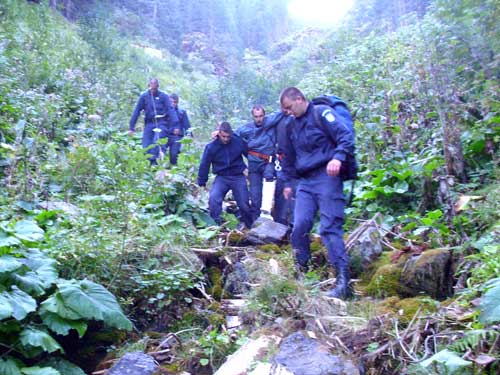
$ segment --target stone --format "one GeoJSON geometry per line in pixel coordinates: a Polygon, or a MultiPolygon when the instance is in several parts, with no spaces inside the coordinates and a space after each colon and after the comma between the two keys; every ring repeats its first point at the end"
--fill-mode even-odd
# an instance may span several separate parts
{"type": "Polygon", "coordinates": [[[307,375],[360,375],[358,368],[351,360],[343,356],[332,355],[327,348],[315,340],[310,338],[299,332],[295,332],[283,340],[278,353],[273,359],[276,364],[284,366],[288,371],[294,374],[307,375]]]}
{"type": "Polygon", "coordinates": [[[376,214],[372,219],[364,223],[353,231],[353,232],[346,241],[346,249],[348,250],[351,260],[351,269],[353,273],[353,276],[357,276],[364,272],[368,267],[371,264],[378,259],[383,250],[382,243],[382,238],[379,229],[382,218],[380,214],[376,214]]]}
{"type": "Polygon", "coordinates": [[[282,243],[286,238],[288,231],[288,226],[284,225],[268,219],[259,218],[248,232],[246,236],[247,241],[254,245],[260,245],[272,243],[282,243]]]}
{"type": "Polygon", "coordinates": [[[154,358],[148,355],[141,352],[135,352],[131,353],[126,353],[107,373],[107,375],[150,375],[157,374],[159,367],[154,358]]]}
{"type": "Polygon", "coordinates": [[[412,292],[409,296],[418,296],[424,294],[428,295],[435,299],[442,300],[452,295],[453,288],[452,267],[452,261],[451,252],[446,249],[433,249],[422,252],[421,254],[410,257],[406,262],[402,271],[400,281],[405,289],[412,292]]]}

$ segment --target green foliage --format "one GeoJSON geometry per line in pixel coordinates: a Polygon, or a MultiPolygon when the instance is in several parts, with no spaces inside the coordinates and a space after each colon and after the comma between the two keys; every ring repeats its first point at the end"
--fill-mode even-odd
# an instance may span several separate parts
{"type": "Polygon", "coordinates": [[[34,247],[43,244],[45,231],[29,219],[2,223],[0,230],[3,240],[0,246],[0,330],[3,334],[0,367],[2,373],[41,374],[60,374],[55,368],[67,368],[71,371],[64,374],[81,374],[82,372],[75,366],[65,362],[58,362],[62,365],[54,367],[24,366],[22,362],[30,358],[29,364],[39,364],[45,353],[64,352],[55,335],[67,336],[73,328],[81,338],[87,330],[87,321],[101,321],[112,327],[130,330],[133,325],[122,312],[114,296],[101,285],[85,280],[65,280],[58,277],[55,261],[34,247]]]}
{"type": "Polygon", "coordinates": [[[481,312],[479,316],[479,321],[484,324],[490,324],[495,323],[500,321],[500,278],[496,278],[489,281],[485,284],[486,291],[481,300],[480,306],[481,312]]]}
{"type": "Polygon", "coordinates": [[[200,358],[200,363],[202,366],[211,365],[212,369],[216,369],[226,360],[227,356],[235,352],[246,340],[242,334],[242,332],[238,332],[238,337],[235,338],[230,336],[227,332],[220,332],[215,329],[209,332],[205,335],[200,337],[199,342],[202,358],[200,358]]]}
{"type": "MultiPolygon", "coordinates": [[[[445,349],[437,353],[428,359],[422,362],[418,367],[428,370],[432,370],[437,371],[441,374],[442,373],[451,375],[456,374],[464,375],[472,373],[470,367],[472,367],[472,362],[464,360],[457,354],[449,350],[445,349]],[[444,370],[444,372],[440,372],[440,368],[444,370]]],[[[414,374],[411,371],[410,374],[414,374]]],[[[418,372],[414,373],[417,374],[418,372]]]]}

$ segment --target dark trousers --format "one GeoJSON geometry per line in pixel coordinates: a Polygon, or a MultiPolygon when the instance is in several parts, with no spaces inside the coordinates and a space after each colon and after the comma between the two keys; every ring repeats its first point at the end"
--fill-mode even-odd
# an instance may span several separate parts
{"type": "Polygon", "coordinates": [[[294,249],[297,262],[305,267],[310,257],[310,244],[309,233],[313,226],[316,213],[319,209],[320,215],[320,234],[323,242],[327,249],[329,261],[334,267],[347,267],[349,263],[349,258],[346,252],[343,237],[344,211],[345,203],[342,180],[338,177],[331,177],[326,174],[326,168],[321,168],[320,172],[308,178],[301,178],[297,186],[294,216],[294,225],[291,237],[292,248],[294,249]]]}
{"type": "Polygon", "coordinates": [[[274,221],[286,225],[293,223],[293,214],[295,206],[295,193],[297,185],[297,181],[295,179],[292,183],[292,195],[289,199],[285,199],[283,192],[285,185],[284,177],[282,176],[282,172],[278,172],[275,195],[275,204],[273,214],[274,221]]]}
{"type": "Polygon", "coordinates": [[[218,225],[222,223],[221,213],[222,211],[222,204],[225,196],[229,190],[231,190],[238,206],[240,216],[240,220],[244,222],[247,227],[250,228],[253,222],[250,211],[248,191],[245,176],[242,174],[234,176],[216,176],[211,188],[209,198],[209,211],[211,216],[218,225]]]}
{"type": "Polygon", "coordinates": [[[156,144],[159,139],[167,138],[168,130],[166,122],[159,122],[156,124],[153,122],[149,122],[145,124],[145,125],[142,137],[142,148],[149,148],[146,152],[152,156],[148,158],[151,164],[156,164],[156,160],[159,156],[160,146],[164,154],[166,151],[166,144],[159,146],[149,147],[152,145],[156,144]],[[158,134],[152,130],[157,126],[161,129],[161,132],[158,134]]]}
{"type": "Polygon", "coordinates": [[[172,165],[176,165],[177,163],[179,152],[180,154],[182,144],[180,142],[183,137],[178,135],[169,135],[168,138],[168,142],[167,146],[169,151],[169,158],[170,162],[172,165]]]}
{"type": "Polygon", "coordinates": [[[260,215],[260,211],[262,203],[262,199],[263,179],[270,181],[274,179],[275,172],[274,171],[274,164],[265,162],[254,162],[250,161],[248,167],[248,176],[249,184],[250,200],[251,202],[250,207],[253,220],[256,220],[260,215]]]}

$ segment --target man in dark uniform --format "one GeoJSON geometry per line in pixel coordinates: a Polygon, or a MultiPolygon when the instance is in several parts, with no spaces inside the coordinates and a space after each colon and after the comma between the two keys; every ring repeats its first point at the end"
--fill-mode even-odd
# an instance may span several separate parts
{"type": "Polygon", "coordinates": [[[190,122],[186,111],[178,107],[179,100],[179,96],[174,93],[170,97],[173,107],[176,112],[177,116],[179,120],[179,127],[170,127],[169,132],[168,138],[168,142],[167,146],[169,150],[169,160],[172,165],[176,165],[177,163],[178,156],[181,150],[181,144],[180,142],[184,135],[192,136],[190,128],[190,122]]]}
{"type": "Polygon", "coordinates": [[[278,167],[276,173],[276,180],[275,203],[273,214],[274,221],[284,225],[291,225],[293,222],[293,213],[295,206],[295,190],[297,182],[296,178],[290,178],[287,180],[280,164],[284,156],[283,145],[287,144],[286,139],[289,133],[289,127],[294,117],[284,115],[277,123],[276,129],[277,135],[277,157],[278,167]],[[292,187],[292,194],[287,198],[284,197],[283,192],[286,186],[292,187]]]}
{"type": "MultiPolygon", "coordinates": [[[[148,85],[149,89],[140,95],[131,118],[129,126],[129,134],[132,135],[135,130],[135,126],[141,111],[144,111],[144,117],[145,124],[142,139],[142,144],[143,148],[147,148],[157,142],[159,138],[167,138],[168,134],[169,123],[173,127],[179,127],[179,121],[176,113],[171,103],[169,96],[164,92],[159,90],[159,81],[155,78],[151,78],[148,85]]],[[[147,152],[152,155],[149,159],[151,164],[155,164],[160,152],[165,153],[166,149],[166,145],[162,145],[161,150],[157,147],[152,147],[147,152]]]]}
{"type": "Polygon", "coordinates": [[[252,112],[253,121],[239,127],[234,133],[240,136],[248,145],[248,173],[252,218],[254,221],[260,216],[270,219],[273,219],[270,215],[272,207],[275,188],[275,174],[274,165],[272,159],[276,151],[276,120],[280,113],[273,113],[267,117],[265,114],[265,109],[260,105],[252,107],[252,112]]]}
{"type": "MultiPolygon", "coordinates": [[[[354,135],[350,128],[344,124],[331,107],[321,105],[316,106],[309,102],[300,90],[294,87],[288,87],[280,95],[281,109],[294,117],[289,134],[283,147],[284,155],[282,164],[286,178],[299,178],[296,194],[294,225],[291,237],[292,246],[298,267],[305,270],[310,257],[310,246],[309,233],[312,228],[316,211],[320,210],[321,237],[327,249],[329,261],[335,268],[337,280],[335,288],[328,293],[329,297],[344,298],[350,296],[350,287],[349,258],[346,251],[343,236],[344,213],[345,201],[343,193],[343,182],[339,175],[341,166],[347,155],[354,153],[354,135]]],[[[291,193],[291,187],[287,186],[284,190],[285,197],[291,193]]]]}
{"type": "Polygon", "coordinates": [[[247,156],[248,152],[246,143],[238,137],[233,135],[232,128],[228,122],[224,122],[219,125],[218,136],[206,146],[200,163],[198,175],[198,185],[202,187],[206,186],[210,166],[212,166],[212,173],[217,175],[211,187],[209,198],[209,210],[211,216],[218,225],[222,224],[222,220],[221,216],[223,199],[229,190],[231,190],[238,206],[242,222],[249,228],[252,226],[252,219],[250,211],[247,186],[245,177],[243,172],[246,168],[243,158],[243,155],[247,156]]]}

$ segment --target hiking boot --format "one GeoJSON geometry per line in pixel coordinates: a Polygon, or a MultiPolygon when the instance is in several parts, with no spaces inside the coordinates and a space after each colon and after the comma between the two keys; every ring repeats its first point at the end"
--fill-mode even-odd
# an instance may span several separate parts
{"type": "Polygon", "coordinates": [[[306,265],[301,265],[297,263],[295,263],[294,268],[294,278],[298,280],[303,280],[305,276],[305,274],[309,271],[309,267],[306,265]]]}
{"type": "Polygon", "coordinates": [[[353,293],[351,288],[349,284],[350,280],[350,275],[349,270],[347,265],[339,267],[336,266],[336,284],[334,288],[328,292],[327,292],[326,296],[332,298],[336,298],[344,300],[352,297],[353,293]]]}

